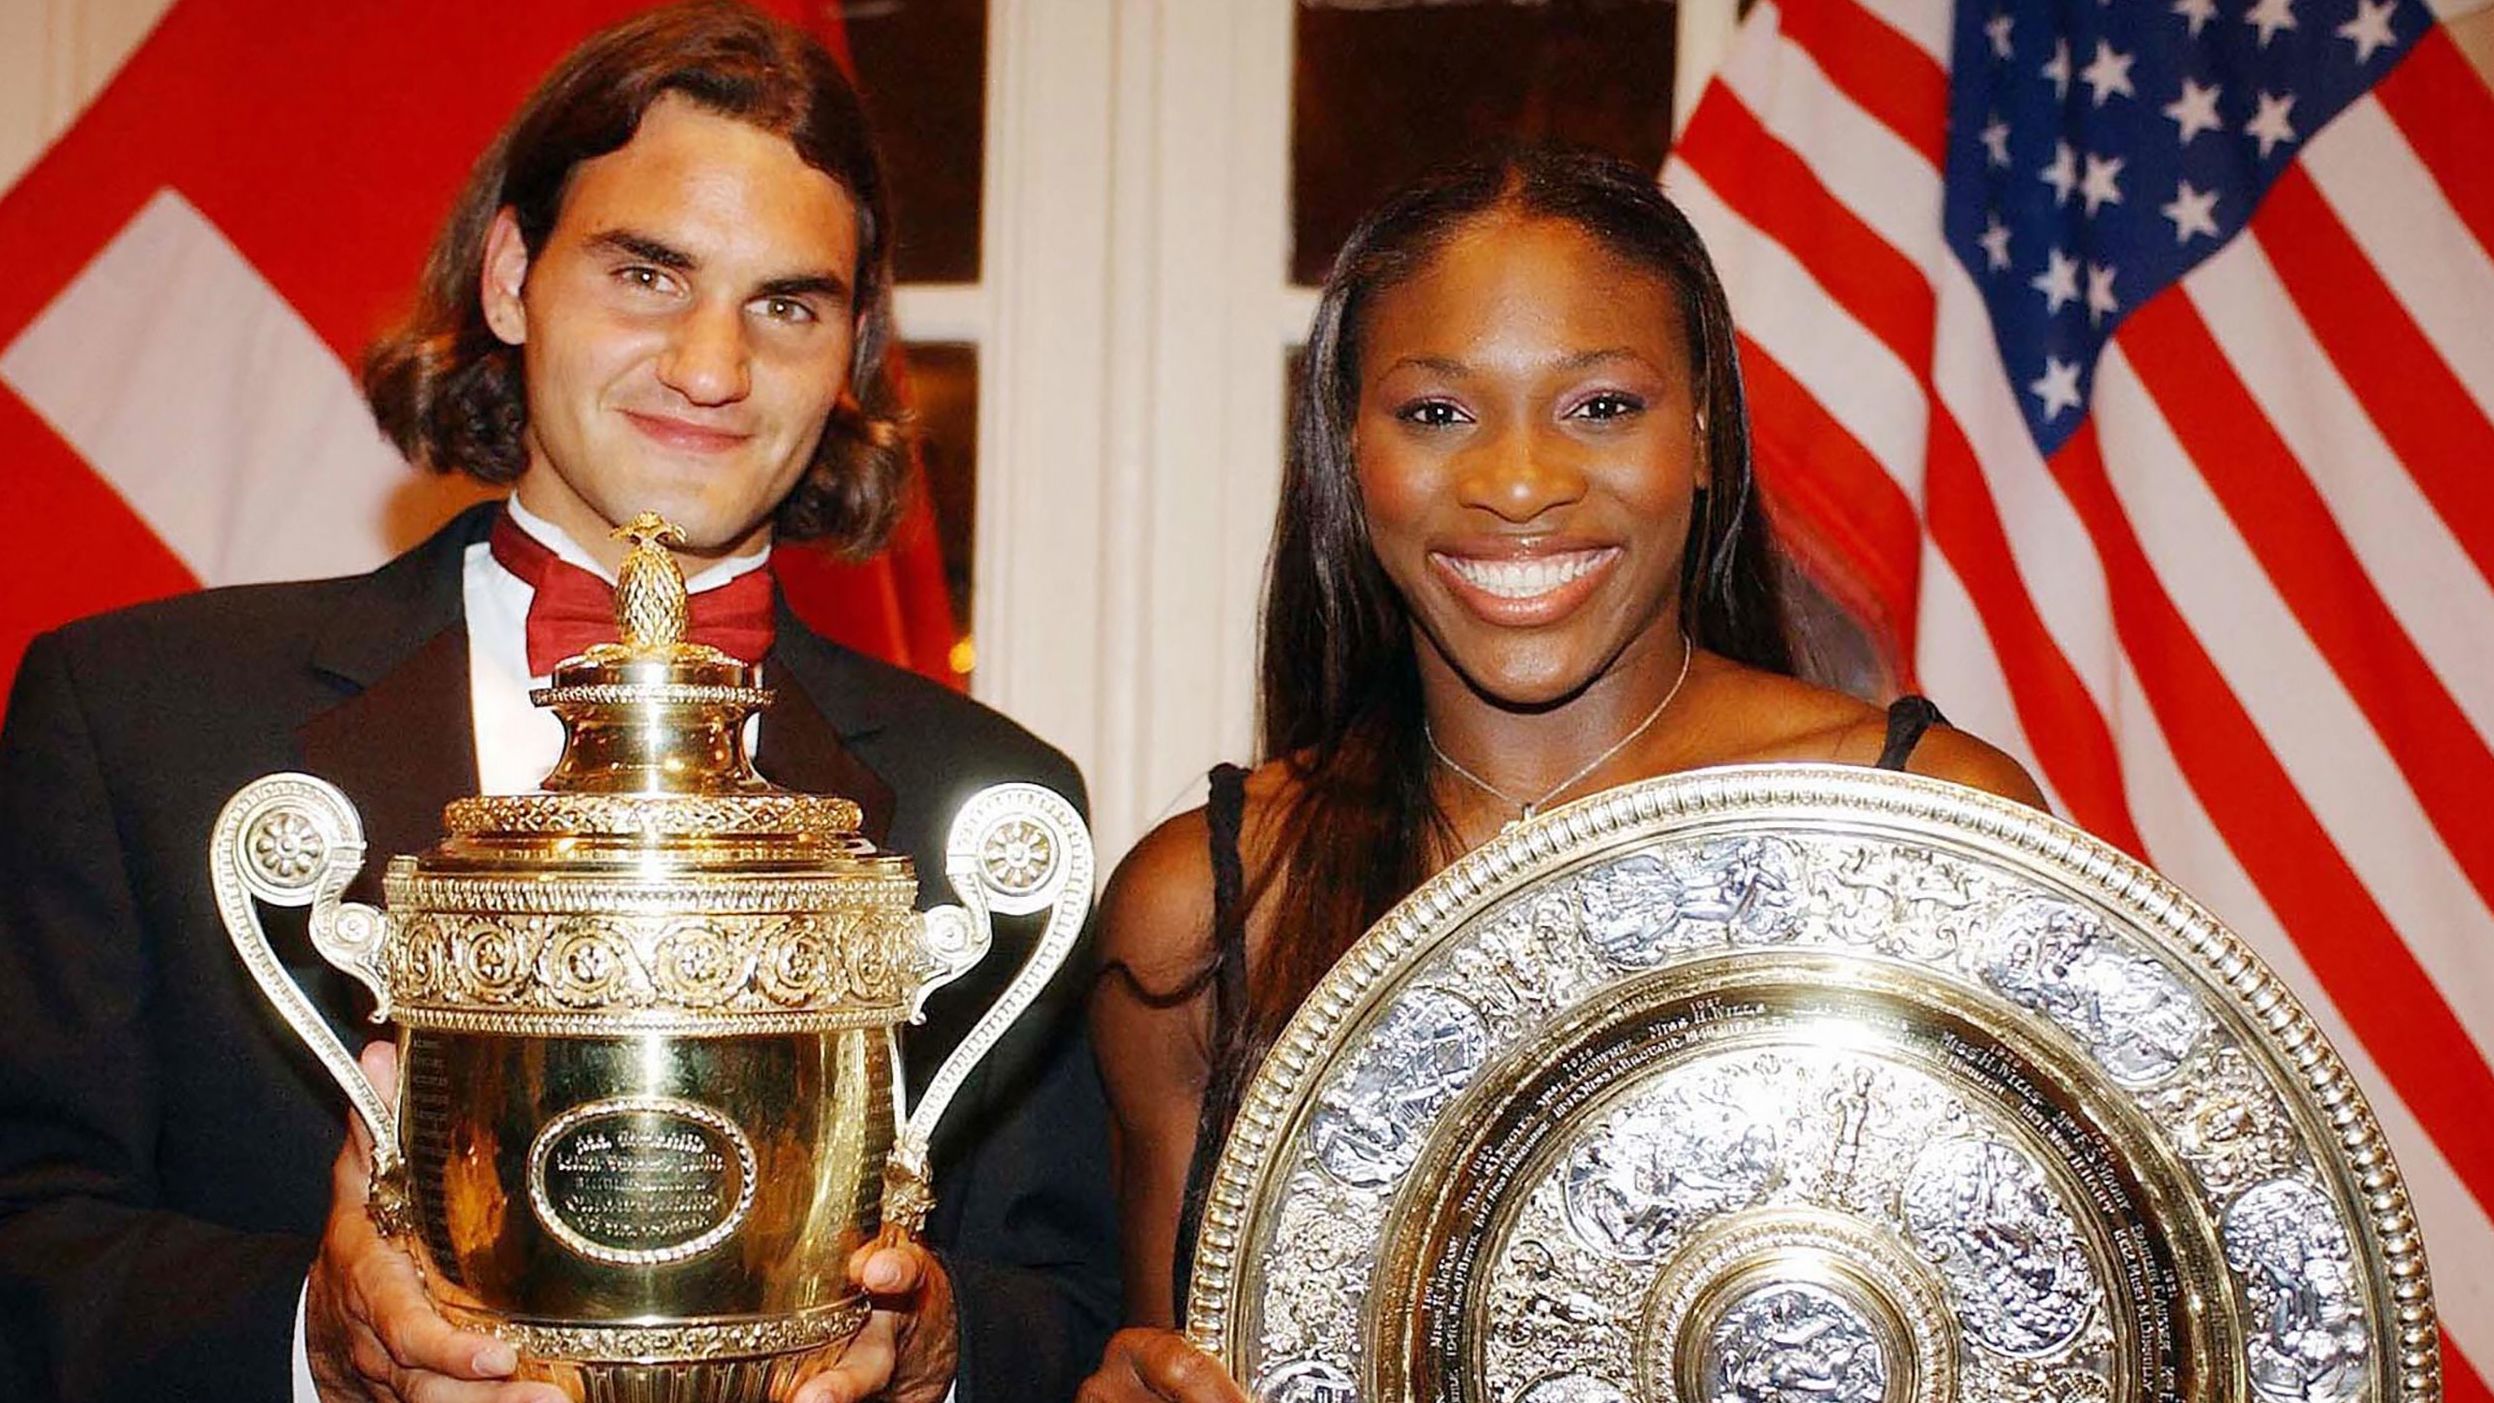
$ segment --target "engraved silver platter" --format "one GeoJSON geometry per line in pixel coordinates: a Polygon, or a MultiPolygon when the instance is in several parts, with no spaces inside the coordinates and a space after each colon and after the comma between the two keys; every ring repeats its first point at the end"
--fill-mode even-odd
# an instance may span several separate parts
{"type": "Polygon", "coordinates": [[[1762,766],[1697,772],[1622,787],[1514,827],[1430,881],[1365,935],[1309,998],[1253,1081],[1220,1161],[1197,1244],[1187,1329],[1269,1403],[1432,1400],[1534,1403],[1930,1403],[1959,1400],[2426,1403],[2441,1396],[2437,1338],[2423,1249],[2402,1182],[2362,1094],[2291,995],[2243,943],[2150,869],[2048,816],[1956,785],[1853,767],[1762,766]]]}

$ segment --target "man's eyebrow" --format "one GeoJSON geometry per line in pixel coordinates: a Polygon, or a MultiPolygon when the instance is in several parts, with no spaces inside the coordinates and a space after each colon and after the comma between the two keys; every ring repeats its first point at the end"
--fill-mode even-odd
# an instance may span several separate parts
{"type": "Polygon", "coordinates": [[[696,258],[657,239],[628,230],[604,230],[586,241],[591,249],[619,253],[675,271],[691,271],[699,265],[696,258]]]}
{"type": "Polygon", "coordinates": [[[763,282],[756,292],[756,296],[790,298],[814,296],[845,305],[850,295],[849,283],[829,271],[773,279],[763,282]]]}

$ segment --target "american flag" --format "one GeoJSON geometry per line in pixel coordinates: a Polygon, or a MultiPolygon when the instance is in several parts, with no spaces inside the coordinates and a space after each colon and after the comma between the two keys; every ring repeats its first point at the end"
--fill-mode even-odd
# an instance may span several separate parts
{"type": "Polygon", "coordinates": [[[2494,456],[2494,96],[2424,0],[1960,0],[1758,0],[1663,177],[1710,241],[1732,295],[1770,510],[1816,576],[1877,633],[1904,675],[1965,725],[2025,758],[2066,816],[2156,865],[2245,936],[2294,985],[2366,1089],[2408,1180],[2434,1272],[2450,1397],[2485,1400],[2494,1336],[2494,456]]]}

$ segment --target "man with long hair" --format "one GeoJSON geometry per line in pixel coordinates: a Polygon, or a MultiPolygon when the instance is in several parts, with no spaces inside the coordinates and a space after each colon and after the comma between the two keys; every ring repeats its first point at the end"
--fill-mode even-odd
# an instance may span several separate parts
{"type": "MultiPolygon", "coordinates": [[[[381,427],[418,465],[513,488],[370,576],[198,594],[87,620],[37,640],[26,656],[0,743],[0,1385],[12,1397],[264,1400],[312,1390],[325,1399],[514,1400],[562,1394],[513,1380],[513,1352],[435,1315],[406,1255],[377,1235],[363,1205],[369,1146],[338,1147],[338,1099],[234,962],[205,883],[205,839],[223,797],[260,773],[301,768],[337,780],[360,805],[375,852],[411,852],[431,841],[448,798],[531,788],[554,761],[560,730],[526,693],[579,644],[547,600],[611,578],[625,548],[612,529],[648,509],[670,518],[707,640],[761,664],[779,699],[760,721],[759,765],[782,784],[856,798],[872,836],[937,872],[951,808],[985,783],[1026,778],[1079,798],[1081,781],[1063,757],[976,703],[815,637],[774,601],[763,566],[774,537],[825,539],[858,554],[878,547],[896,514],[907,450],[889,366],[891,231],[881,170],[857,95],[820,45],[785,24],[719,0],[647,13],[594,36],[558,64],[481,160],[429,258],[411,318],[369,353],[364,384],[381,427]]],[[[1100,1095],[1066,995],[1051,994],[973,1077],[936,1147],[935,1252],[888,1249],[847,1265],[879,1305],[865,1332],[799,1398],[1034,1399],[1068,1395],[1104,1339],[1117,1292],[1100,1095]]],[[[1004,947],[906,1039],[904,1076],[920,1085],[1018,962],[1004,947]]],[[[333,1027],[355,1020],[340,980],[306,978],[333,1027]]],[[[298,925],[277,943],[299,973],[314,964],[298,925]]],[[[396,1071],[385,1044],[364,1059],[385,1092],[396,1071]]]]}

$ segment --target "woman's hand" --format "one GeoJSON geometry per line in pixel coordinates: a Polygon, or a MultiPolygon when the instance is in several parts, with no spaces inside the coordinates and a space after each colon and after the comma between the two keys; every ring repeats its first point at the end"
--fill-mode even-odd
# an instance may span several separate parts
{"type": "Polygon", "coordinates": [[[1168,1403],[1251,1403],[1246,1393],[1227,1375],[1220,1364],[1173,1329],[1129,1328],[1111,1338],[1100,1369],[1082,1386],[1076,1403],[1135,1403],[1139,1400],[1164,1400],[1168,1403]]]}

